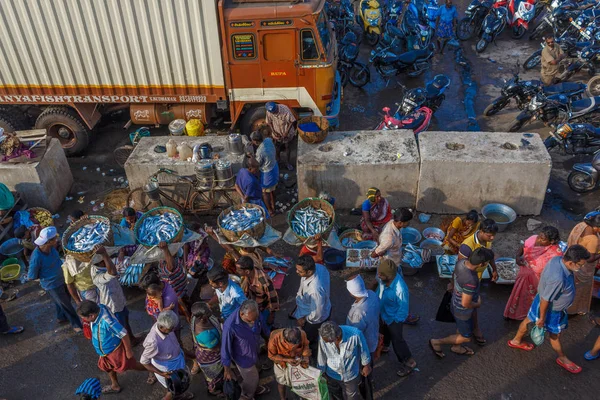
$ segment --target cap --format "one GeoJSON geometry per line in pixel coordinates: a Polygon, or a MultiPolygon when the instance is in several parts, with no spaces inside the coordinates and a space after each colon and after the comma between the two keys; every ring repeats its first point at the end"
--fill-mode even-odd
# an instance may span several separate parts
{"type": "Polygon", "coordinates": [[[277,104],[274,102],[267,102],[265,105],[267,111],[272,113],[276,113],[277,111],[277,104]]]}
{"type": "Polygon", "coordinates": [[[34,242],[36,245],[41,246],[45,244],[50,240],[56,237],[57,235],[57,231],[55,227],[53,226],[43,228],[38,237],[34,242]]]}

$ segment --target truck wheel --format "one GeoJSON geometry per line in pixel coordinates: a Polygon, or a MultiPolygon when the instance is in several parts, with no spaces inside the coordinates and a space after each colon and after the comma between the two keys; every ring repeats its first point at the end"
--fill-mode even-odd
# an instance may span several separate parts
{"type": "Polygon", "coordinates": [[[41,129],[46,129],[48,134],[52,137],[59,139],[64,150],[67,156],[71,156],[79,154],[88,146],[91,136],[91,132],[79,116],[75,110],[67,107],[48,107],[38,117],[36,123],[36,128],[41,129]]]}
{"type": "Polygon", "coordinates": [[[0,127],[6,132],[14,132],[20,130],[25,130],[29,128],[25,117],[20,110],[14,107],[8,106],[0,106],[0,127]]]}
{"type": "Polygon", "coordinates": [[[243,135],[249,136],[252,132],[257,130],[261,125],[265,124],[266,112],[266,108],[263,106],[255,106],[246,111],[246,112],[240,123],[240,130],[243,135]]]}

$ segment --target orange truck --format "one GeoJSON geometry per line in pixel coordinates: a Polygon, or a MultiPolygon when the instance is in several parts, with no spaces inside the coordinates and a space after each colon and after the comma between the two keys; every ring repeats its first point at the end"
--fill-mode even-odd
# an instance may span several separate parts
{"type": "Polygon", "coordinates": [[[128,110],[132,124],[164,125],[175,119],[200,119],[207,124],[225,120],[246,135],[265,120],[265,102],[274,101],[288,105],[300,116],[311,115],[326,116],[335,127],[340,108],[341,86],[336,70],[336,48],[335,37],[324,8],[325,0],[100,0],[2,0],[2,22],[0,26],[0,127],[8,131],[28,129],[34,125],[60,140],[67,155],[74,155],[83,151],[91,141],[94,129],[103,116],[119,110],[128,110]]]}

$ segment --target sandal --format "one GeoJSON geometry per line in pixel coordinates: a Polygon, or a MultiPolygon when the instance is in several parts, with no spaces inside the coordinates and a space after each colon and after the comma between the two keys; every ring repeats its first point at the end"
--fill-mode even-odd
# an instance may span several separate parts
{"type": "Polygon", "coordinates": [[[474,336],[474,339],[476,343],[480,346],[485,346],[487,342],[487,340],[482,336],[474,336]]]}
{"type": "Polygon", "coordinates": [[[153,372],[152,375],[149,375],[146,382],[147,384],[152,385],[156,383],[157,381],[157,379],[153,372]]]}
{"type": "Polygon", "coordinates": [[[102,394],[116,394],[120,393],[122,389],[121,390],[120,386],[118,390],[113,388],[112,387],[111,385],[107,385],[102,387],[102,394]]]}
{"type": "Polygon", "coordinates": [[[406,365],[403,365],[401,368],[397,373],[397,375],[401,377],[405,377],[409,375],[413,372],[416,367],[416,363],[415,365],[411,367],[406,365]]]}
{"type": "Polygon", "coordinates": [[[441,349],[440,350],[436,350],[432,342],[432,339],[429,340],[429,345],[431,349],[437,357],[441,359],[445,357],[445,355],[441,349]]]}
{"type": "Polygon", "coordinates": [[[589,322],[596,326],[600,326],[600,318],[599,318],[595,316],[590,313],[588,316],[589,322]]]}
{"type": "Polygon", "coordinates": [[[193,366],[190,372],[191,375],[195,375],[199,373],[200,372],[200,368],[198,364],[194,362],[193,366]]]}
{"type": "Polygon", "coordinates": [[[257,389],[255,393],[255,396],[258,396],[270,393],[270,388],[266,386],[260,385],[257,389]]]}
{"type": "Polygon", "coordinates": [[[527,343],[522,343],[519,345],[514,344],[513,345],[512,340],[510,340],[507,342],[509,347],[525,351],[529,351],[533,350],[534,346],[533,344],[527,343]]]}
{"type": "Polygon", "coordinates": [[[411,314],[409,312],[409,314],[403,324],[410,325],[416,325],[420,319],[420,316],[411,314]]]}
{"type": "Polygon", "coordinates": [[[194,394],[192,392],[188,391],[186,391],[186,392],[180,395],[174,397],[175,400],[190,400],[194,398],[194,394]]]}
{"type": "Polygon", "coordinates": [[[592,361],[597,359],[600,358],[600,350],[594,357],[591,352],[592,351],[587,351],[584,355],[585,360],[592,361]]]}
{"type": "Polygon", "coordinates": [[[24,327],[20,326],[13,326],[7,331],[2,333],[5,334],[18,334],[23,332],[24,331],[24,327]]]}
{"type": "Polygon", "coordinates": [[[569,372],[573,374],[577,374],[581,372],[582,368],[574,363],[572,361],[568,364],[563,363],[558,357],[556,360],[557,364],[569,372]]]}
{"type": "Polygon", "coordinates": [[[459,352],[452,350],[451,351],[456,354],[461,355],[470,356],[474,355],[474,351],[471,349],[465,346],[460,345],[461,352],[459,352]]]}

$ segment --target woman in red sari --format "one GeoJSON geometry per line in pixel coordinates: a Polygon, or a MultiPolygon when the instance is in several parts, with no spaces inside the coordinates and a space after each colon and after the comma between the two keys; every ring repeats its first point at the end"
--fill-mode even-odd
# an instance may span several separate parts
{"type": "Polygon", "coordinates": [[[540,277],[546,265],[550,259],[562,255],[559,245],[560,238],[558,230],[551,226],[544,226],[539,235],[535,235],[526,240],[517,259],[517,263],[520,267],[515,283],[504,312],[505,319],[523,320],[526,316],[537,293],[537,289],[540,277]]]}
{"type": "Polygon", "coordinates": [[[373,240],[378,241],[379,235],[385,224],[391,220],[392,216],[392,212],[391,207],[386,199],[382,197],[380,190],[373,187],[368,190],[367,195],[367,200],[363,201],[362,208],[361,229],[363,232],[363,239],[368,240],[373,240]]]}

